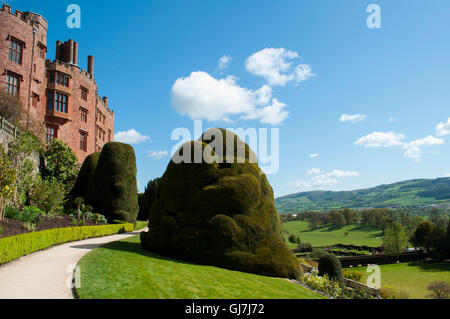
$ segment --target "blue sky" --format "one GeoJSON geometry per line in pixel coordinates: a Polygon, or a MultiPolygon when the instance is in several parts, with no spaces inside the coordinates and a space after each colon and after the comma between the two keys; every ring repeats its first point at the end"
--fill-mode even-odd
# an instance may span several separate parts
{"type": "Polygon", "coordinates": [[[40,12],[49,22],[48,57],[53,59],[56,40],[74,39],[79,42],[79,66],[86,68],[88,54],[95,55],[95,76],[102,96],[107,95],[116,115],[115,130],[125,140],[132,141],[137,155],[139,189],[143,191],[147,181],[163,174],[170,159],[168,155],[176,143],[170,137],[174,128],[183,127],[193,131],[193,118],[203,118],[203,127],[260,128],[280,128],[280,167],[277,173],[267,176],[277,195],[316,189],[348,190],[415,178],[436,178],[450,174],[450,80],[449,1],[401,0],[394,1],[328,0],[315,1],[283,0],[124,1],[15,1],[6,1],[15,10],[40,12]],[[81,29],[68,29],[66,7],[74,2],[81,7],[81,29]],[[378,4],[381,9],[381,28],[369,29],[365,23],[369,15],[365,10],[369,4],[378,4]],[[137,140],[130,130],[138,132],[137,140]]]}

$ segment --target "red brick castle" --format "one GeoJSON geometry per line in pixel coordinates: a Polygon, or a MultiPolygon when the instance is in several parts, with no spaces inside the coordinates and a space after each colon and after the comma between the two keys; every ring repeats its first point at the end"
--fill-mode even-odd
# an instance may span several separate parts
{"type": "Polygon", "coordinates": [[[43,122],[45,126],[45,142],[49,143],[52,139],[57,138],[69,144],[81,162],[92,152],[100,151],[105,144],[114,139],[114,113],[108,106],[108,97],[99,97],[97,84],[94,78],[94,56],[88,56],[88,71],[81,69],[78,65],[78,43],[70,39],[63,43],[57,40],[55,61],[46,60],[48,23],[41,15],[31,12],[22,12],[17,10],[12,14],[10,6],[4,4],[0,10],[0,89],[5,90],[10,94],[19,97],[28,114],[43,122]]]}

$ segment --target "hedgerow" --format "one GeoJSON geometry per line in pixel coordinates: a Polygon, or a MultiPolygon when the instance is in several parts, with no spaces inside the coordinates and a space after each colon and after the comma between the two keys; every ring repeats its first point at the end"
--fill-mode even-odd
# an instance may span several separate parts
{"type": "Polygon", "coordinates": [[[128,223],[126,224],[119,224],[96,226],[73,227],[52,229],[36,232],[27,233],[0,239],[0,265],[14,260],[18,258],[32,253],[41,250],[57,245],[69,242],[81,240],[89,238],[99,237],[133,231],[133,224],[128,223]]]}

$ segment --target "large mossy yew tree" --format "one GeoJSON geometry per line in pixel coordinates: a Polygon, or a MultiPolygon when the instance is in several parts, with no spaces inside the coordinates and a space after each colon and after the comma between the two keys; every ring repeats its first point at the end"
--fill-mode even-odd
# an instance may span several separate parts
{"type": "Polygon", "coordinates": [[[137,171],[135,154],[133,149],[130,145],[117,142],[110,142],[105,145],[100,153],[95,153],[86,158],[81,169],[76,183],[71,192],[71,198],[83,197],[86,203],[92,206],[95,212],[102,214],[107,218],[108,222],[113,222],[114,220],[125,221],[135,223],[138,211],[138,205],[137,184],[136,175],[137,171]]]}
{"type": "Polygon", "coordinates": [[[245,143],[233,133],[222,129],[211,129],[204,133],[200,140],[184,144],[173,157],[159,183],[155,200],[152,204],[149,221],[149,232],[141,233],[141,243],[144,249],[169,257],[202,264],[213,265],[229,269],[276,277],[299,278],[302,274],[301,268],[297,260],[288,248],[282,235],[280,221],[274,205],[273,191],[264,174],[257,165],[256,156],[245,143]],[[193,154],[198,150],[205,155],[200,159],[193,154]],[[218,151],[222,146],[223,152],[218,151]]]}

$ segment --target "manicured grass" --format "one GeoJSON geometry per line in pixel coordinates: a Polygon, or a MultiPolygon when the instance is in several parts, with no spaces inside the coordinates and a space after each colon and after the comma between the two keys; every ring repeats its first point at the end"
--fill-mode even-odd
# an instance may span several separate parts
{"type": "Polygon", "coordinates": [[[136,221],[136,223],[135,230],[139,230],[143,229],[148,226],[148,221],[136,221]]]}
{"type": "MultiPolygon", "coordinates": [[[[381,230],[364,228],[357,225],[351,225],[338,229],[332,229],[327,227],[314,230],[310,230],[308,222],[303,221],[283,222],[283,230],[287,231],[291,234],[298,235],[303,243],[311,243],[313,247],[326,246],[336,244],[349,244],[361,246],[378,247],[382,244],[382,234],[381,230]],[[346,231],[349,234],[346,236],[346,231]]],[[[284,234],[287,243],[290,248],[296,248],[297,244],[293,244],[288,241],[289,234],[284,234]]]]}
{"type": "MultiPolygon", "coordinates": [[[[436,281],[442,281],[450,283],[450,263],[436,263],[412,262],[410,263],[405,263],[386,265],[381,265],[381,286],[388,288],[395,288],[399,291],[406,291],[412,299],[426,299],[430,293],[427,289],[431,282],[436,281]]],[[[351,269],[363,273],[362,281],[366,282],[368,274],[366,271],[366,267],[360,267],[358,268],[349,268],[351,269]]]]}
{"type": "Polygon", "coordinates": [[[165,258],[141,249],[139,235],[124,240],[111,243],[96,249],[86,255],[79,264],[81,271],[81,288],[77,290],[80,298],[85,299],[317,299],[322,297],[285,279],[265,277],[241,272],[227,270],[215,267],[197,265],[165,258]]]}

